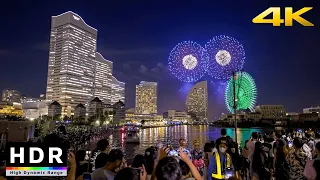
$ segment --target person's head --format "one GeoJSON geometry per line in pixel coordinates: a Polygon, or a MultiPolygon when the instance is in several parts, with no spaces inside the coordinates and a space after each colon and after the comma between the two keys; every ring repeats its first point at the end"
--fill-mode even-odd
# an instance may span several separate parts
{"type": "Polygon", "coordinates": [[[275,137],[277,140],[281,138],[283,136],[278,132],[276,132],[275,135],[275,137]]]}
{"type": "Polygon", "coordinates": [[[183,175],[183,179],[186,178],[188,178],[192,176],[191,171],[188,165],[183,161],[179,161],[179,163],[182,175],[183,175]]]}
{"type": "Polygon", "coordinates": [[[204,152],[212,152],[214,147],[213,145],[212,147],[212,143],[205,143],[204,148],[204,152]]]}
{"type": "Polygon", "coordinates": [[[85,160],[86,152],[85,150],[78,150],[75,155],[75,157],[77,164],[80,162],[85,160]]]}
{"type": "Polygon", "coordinates": [[[105,151],[105,152],[109,150],[110,146],[109,145],[109,141],[106,139],[102,139],[98,141],[97,144],[97,149],[100,151],[105,151]]]}
{"type": "Polygon", "coordinates": [[[226,136],[227,135],[227,131],[224,127],[222,130],[221,128],[221,136],[226,136]]]}
{"type": "Polygon", "coordinates": [[[187,143],[186,139],[182,138],[179,140],[179,143],[180,147],[186,147],[187,143]]]}
{"type": "Polygon", "coordinates": [[[307,133],[306,132],[305,136],[308,140],[309,139],[311,138],[311,134],[307,133]]]}
{"type": "Polygon", "coordinates": [[[303,147],[303,143],[304,144],[302,139],[298,137],[296,137],[295,139],[294,137],[293,144],[293,145],[295,149],[299,149],[303,147]]]}
{"type": "Polygon", "coordinates": [[[155,169],[155,175],[157,180],[181,180],[182,176],[182,174],[180,166],[176,158],[172,157],[166,157],[160,160],[159,160],[158,164],[155,169]]]}
{"type": "Polygon", "coordinates": [[[114,170],[120,167],[121,165],[124,161],[124,156],[121,150],[117,149],[112,149],[114,150],[111,150],[109,154],[108,159],[106,166],[108,166],[108,169],[113,170],[114,170]]]}
{"type": "Polygon", "coordinates": [[[137,169],[129,168],[124,168],[122,169],[118,172],[114,178],[114,180],[140,180],[140,175],[138,170],[137,169]]]}
{"type": "Polygon", "coordinates": [[[219,152],[224,153],[222,154],[226,153],[226,152],[228,148],[228,144],[227,140],[223,139],[221,140],[220,141],[218,147],[219,152]]]}
{"type": "Polygon", "coordinates": [[[216,146],[215,141],[211,141],[210,143],[213,148],[216,146]]]}
{"type": "Polygon", "coordinates": [[[193,144],[194,148],[194,149],[199,150],[200,148],[200,142],[198,140],[194,140],[193,144]]]}
{"type": "Polygon", "coordinates": [[[104,153],[101,153],[96,157],[95,162],[95,169],[101,168],[105,166],[107,164],[108,160],[108,154],[104,153]]]}
{"type": "Polygon", "coordinates": [[[257,140],[258,138],[258,133],[254,132],[252,134],[252,138],[253,140],[257,140]]]}
{"type": "Polygon", "coordinates": [[[147,148],[145,151],[145,158],[148,159],[149,158],[153,158],[154,156],[154,149],[152,148],[147,148]]]}
{"type": "Polygon", "coordinates": [[[132,163],[132,167],[134,168],[138,168],[142,167],[143,164],[145,167],[145,163],[144,156],[140,154],[139,154],[135,156],[132,163]]]}

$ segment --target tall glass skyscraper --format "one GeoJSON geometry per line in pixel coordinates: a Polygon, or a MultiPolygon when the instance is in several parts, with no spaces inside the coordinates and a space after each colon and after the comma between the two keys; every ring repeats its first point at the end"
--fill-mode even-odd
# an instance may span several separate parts
{"type": "Polygon", "coordinates": [[[97,53],[97,29],[90,26],[77,14],[70,11],[60,15],[52,17],[50,41],[49,60],[48,68],[47,89],[46,95],[48,100],[58,101],[62,107],[62,115],[72,116],[74,109],[79,103],[86,105],[95,97],[98,97],[106,103],[112,103],[112,89],[113,85],[112,70],[112,62],[104,59],[100,53],[97,53]]]}

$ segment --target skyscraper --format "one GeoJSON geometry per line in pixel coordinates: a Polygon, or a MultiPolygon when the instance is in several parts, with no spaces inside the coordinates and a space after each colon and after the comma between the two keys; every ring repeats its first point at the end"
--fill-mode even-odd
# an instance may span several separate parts
{"type": "Polygon", "coordinates": [[[149,82],[141,81],[139,85],[136,85],[136,105],[135,110],[136,114],[157,114],[157,83],[155,82],[149,82]]]}
{"type": "Polygon", "coordinates": [[[117,80],[114,76],[112,76],[111,93],[111,103],[112,105],[118,102],[119,101],[123,102],[124,104],[125,102],[125,83],[117,80]]]}
{"type": "Polygon", "coordinates": [[[207,113],[208,107],[208,92],[207,81],[203,81],[194,85],[189,92],[186,100],[186,104],[187,112],[192,114],[196,116],[200,121],[207,121],[208,115],[208,111],[207,113]]]}
{"type": "Polygon", "coordinates": [[[94,97],[97,97],[104,102],[104,103],[109,104],[111,103],[112,91],[112,79],[113,81],[112,72],[113,64],[112,62],[105,59],[101,54],[97,52],[96,55],[96,60],[95,64],[96,68],[95,73],[95,82],[94,93],[94,97]]]}
{"type": "Polygon", "coordinates": [[[70,11],[60,15],[52,17],[50,41],[47,87],[47,99],[49,100],[58,101],[62,107],[62,115],[72,115],[72,112],[79,103],[86,104],[89,100],[93,99],[94,89],[95,67],[97,29],[94,28],[86,24],[80,16],[70,11]]]}

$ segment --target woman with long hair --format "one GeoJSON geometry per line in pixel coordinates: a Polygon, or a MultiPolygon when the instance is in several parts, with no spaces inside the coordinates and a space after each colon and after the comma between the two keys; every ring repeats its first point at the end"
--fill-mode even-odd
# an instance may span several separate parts
{"type": "Polygon", "coordinates": [[[270,174],[267,168],[266,167],[266,163],[267,157],[264,151],[263,152],[263,147],[261,142],[256,142],[255,145],[255,149],[252,158],[251,168],[252,179],[255,180],[270,180],[270,174]]]}
{"type": "Polygon", "coordinates": [[[285,180],[289,179],[289,166],[286,160],[286,157],[288,153],[288,151],[286,148],[286,143],[283,139],[279,139],[276,144],[276,147],[274,151],[274,156],[273,165],[275,173],[275,178],[278,179],[285,180]]]}

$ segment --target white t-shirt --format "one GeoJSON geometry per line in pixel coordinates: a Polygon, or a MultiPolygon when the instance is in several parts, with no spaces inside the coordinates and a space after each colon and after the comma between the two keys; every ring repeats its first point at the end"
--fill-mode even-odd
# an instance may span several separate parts
{"type": "Polygon", "coordinates": [[[248,141],[246,144],[247,149],[248,147],[248,160],[251,161],[252,160],[252,156],[254,152],[255,148],[255,142],[257,141],[253,140],[255,141],[248,141]]]}
{"type": "Polygon", "coordinates": [[[103,168],[99,168],[95,170],[91,173],[91,179],[94,180],[103,180],[107,179],[110,180],[114,180],[114,178],[116,174],[113,172],[107,170],[103,168]]]}

